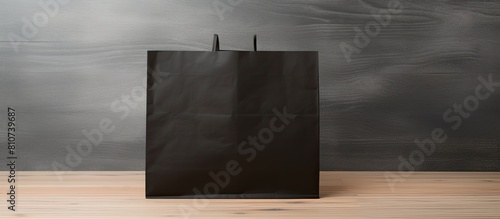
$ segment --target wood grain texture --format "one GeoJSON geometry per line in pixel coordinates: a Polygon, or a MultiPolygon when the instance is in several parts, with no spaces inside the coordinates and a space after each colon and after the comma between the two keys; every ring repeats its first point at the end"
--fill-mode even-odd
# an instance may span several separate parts
{"type": "MultiPolygon", "coordinates": [[[[244,1],[219,15],[212,1],[197,0],[191,1],[167,0],[134,1],[130,0],[92,0],[72,1],[59,7],[59,11],[31,37],[23,35],[24,18],[31,20],[35,14],[43,10],[37,1],[23,0],[16,1],[0,0],[0,123],[5,124],[5,106],[15,106],[19,112],[19,140],[20,168],[24,170],[52,170],[53,161],[66,164],[67,146],[74,148],[85,137],[81,131],[95,129],[102,118],[110,118],[116,127],[115,131],[104,136],[102,143],[70,170],[143,170],[145,141],[145,101],[139,101],[124,119],[119,118],[124,114],[112,112],[111,104],[126,95],[130,95],[134,87],[146,85],[142,80],[146,74],[146,50],[210,50],[213,33],[221,36],[221,49],[252,50],[252,35],[258,34],[260,50],[280,50],[319,51],[320,62],[321,166],[322,170],[397,170],[400,163],[398,156],[406,158],[417,148],[413,140],[428,138],[435,128],[445,128],[449,138],[419,165],[415,166],[415,170],[463,170],[500,171],[500,90],[481,103],[477,111],[456,131],[450,131],[450,124],[443,121],[443,112],[473,93],[479,83],[477,77],[492,74],[494,80],[500,80],[500,2],[492,0],[422,1],[401,0],[403,11],[393,15],[389,23],[380,29],[380,33],[370,38],[370,42],[347,61],[340,47],[343,42],[353,46],[356,38],[356,28],[364,29],[367,23],[376,21],[374,16],[387,7],[388,0],[331,1],[321,0],[312,1],[256,0],[244,1]],[[23,37],[16,53],[8,36],[13,33],[23,37]]],[[[5,129],[0,129],[0,141],[4,143],[5,129]]],[[[227,6],[227,1],[219,0],[227,6]]]]}
{"type": "MultiPolygon", "coordinates": [[[[397,184],[394,191],[389,188],[384,176],[384,172],[322,172],[320,186],[321,199],[297,199],[275,200],[264,199],[246,200],[208,200],[208,204],[189,218],[385,218],[500,218],[500,213],[498,207],[500,203],[500,173],[477,173],[423,172],[415,173],[404,182],[397,184]]],[[[4,209],[0,210],[1,218],[166,218],[183,218],[179,206],[193,206],[193,200],[177,199],[145,199],[144,172],[140,171],[133,172],[69,172],[63,175],[62,182],[51,172],[38,171],[34,172],[19,172],[17,211],[13,214],[4,209]]],[[[0,192],[5,195],[7,186],[3,179],[0,184],[0,192]]],[[[5,178],[8,174],[0,171],[0,178],[5,178]]]]}

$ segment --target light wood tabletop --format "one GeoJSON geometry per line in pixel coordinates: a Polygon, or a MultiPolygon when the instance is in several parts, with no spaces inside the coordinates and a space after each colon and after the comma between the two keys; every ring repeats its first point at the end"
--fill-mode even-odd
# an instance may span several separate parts
{"type": "Polygon", "coordinates": [[[2,208],[0,212],[0,218],[165,218],[468,218],[500,218],[500,173],[451,172],[416,172],[392,185],[386,180],[385,172],[321,172],[320,189],[321,199],[220,199],[216,200],[168,199],[145,199],[145,179],[144,172],[67,172],[59,178],[52,172],[18,172],[16,180],[16,212],[7,209],[9,203],[5,201],[8,193],[7,172],[0,172],[0,191],[2,195],[2,208]]]}

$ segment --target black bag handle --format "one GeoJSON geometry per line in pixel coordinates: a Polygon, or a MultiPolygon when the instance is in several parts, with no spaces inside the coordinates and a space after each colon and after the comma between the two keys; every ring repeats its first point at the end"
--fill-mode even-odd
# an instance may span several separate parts
{"type": "Polygon", "coordinates": [[[219,44],[219,39],[217,34],[214,34],[213,44],[212,49],[212,51],[220,51],[219,44]]]}
{"type": "MultiPolygon", "coordinates": [[[[214,34],[213,44],[212,49],[212,51],[221,51],[220,48],[219,39],[218,34],[214,34]]],[[[254,43],[254,51],[257,51],[257,35],[254,35],[253,41],[254,43]]]]}
{"type": "Polygon", "coordinates": [[[254,35],[253,39],[254,43],[254,51],[257,51],[257,35],[254,35]]]}

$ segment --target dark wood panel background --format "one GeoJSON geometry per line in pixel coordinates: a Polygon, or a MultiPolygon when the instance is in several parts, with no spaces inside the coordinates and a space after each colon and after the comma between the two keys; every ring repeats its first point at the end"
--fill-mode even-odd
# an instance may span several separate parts
{"type": "MultiPolygon", "coordinates": [[[[493,81],[500,81],[500,1],[421,1],[355,0],[313,1],[255,0],[251,1],[201,0],[188,1],[168,0],[137,1],[133,0],[89,0],[61,2],[49,8],[53,13],[47,16],[38,1],[22,0],[1,0],[0,17],[0,122],[6,124],[6,106],[16,107],[18,114],[18,144],[19,166],[25,170],[53,170],[53,164],[62,164],[73,170],[144,170],[145,128],[145,101],[138,101],[130,107],[130,113],[122,119],[122,114],[112,111],[111,104],[145,85],[146,50],[210,50],[213,33],[221,35],[221,49],[252,50],[252,35],[259,35],[259,50],[317,50],[320,55],[321,131],[321,170],[399,170],[401,157],[411,162],[410,155],[422,155],[413,140],[429,138],[434,128],[443,128],[449,139],[441,144],[437,144],[434,152],[423,157],[424,161],[412,166],[417,170],[477,170],[500,171],[500,88],[487,99],[479,101],[479,107],[455,131],[450,128],[453,124],[443,121],[443,113],[455,103],[462,103],[480,84],[478,77],[492,75],[493,81]],[[80,160],[71,160],[73,168],[65,159],[84,137],[81,131],[98,128],[99,121],[108,118],[116,127],[112,133],[103,135],[103,142],[80,160]],[[372,27],[369,42],[360,40],[349,61],[341,48],[354,48],[359,28],[362,32],[367,25],[372,27]],[[390,21],[381,25],[376,17],[398,1],[402,6],[401,12],[390,14],[390,21]],[[35,33],[23,20],[33,21],[33,16],[39,20],[35,33]]],[[[6,145],[6,125],[0,132],[2,145],[6,145]]],[[[0,161],[4,162],[6,149],[1,148],[0,161]]],[[[0,169],[7,169],[3,163],[0,169]]]]}

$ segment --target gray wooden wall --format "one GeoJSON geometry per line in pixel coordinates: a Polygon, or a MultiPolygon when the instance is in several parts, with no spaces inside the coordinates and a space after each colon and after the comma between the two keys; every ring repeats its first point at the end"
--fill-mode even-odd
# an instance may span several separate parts
{"type": "Polygon", "coordinates": [[[74,0],[50,5],[47,10],[43,3],[55,1],[47,0],[0,0],[0,117],[1,127],[0,169],[6,170],[6,109],[9,105],[17,110],[18,166],[24,170],[52,170],[54,166],[69,170],[143,170],[145,162],[145,102],[140,92],[145,83],[147,50],[210,50],[214,32],[221,36],[221,49],[252,50],[252,35],[259,35],[259,50],[318,50],[320,55],[321,133],[321,169],[326,170],[396,170],[406,168],[420,170],[500,170],[500,88],[495,92],[483,87],[482,94],[491,93],[483,100],[468,98],[481,83],[477,78],[491,76],[493,81],[500,81],[500,1],[427,1],[393,0],[296,0],[292,1],[278,0],[229,1],[225,0],[74,0]],[[84,130],[98,129],[100,123],[111,122],[115,130],[103,134],[103,139],[88,151],[83,150],[84,130]],[[456,103],[463,103],[464,99],[473,104],[469,118],[459,117],[462,122],[455,131],[451,127],[458,124],[458,117],[452,122],[446,122],[442,115],[456,103]],[[435,150],[425,154],[413,141],[428,138],[440,127],[449,139],[441,143],[436,143],[435,150]]]}

